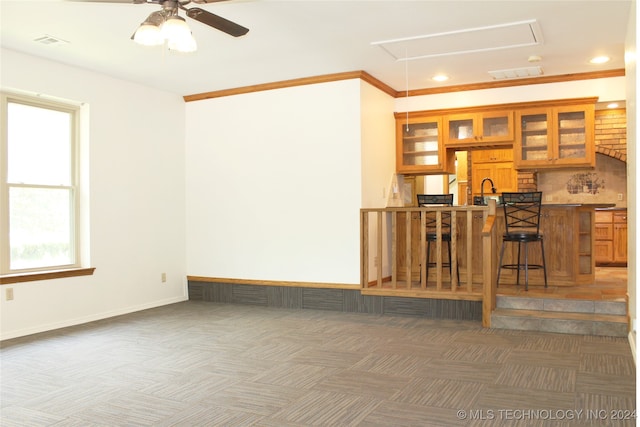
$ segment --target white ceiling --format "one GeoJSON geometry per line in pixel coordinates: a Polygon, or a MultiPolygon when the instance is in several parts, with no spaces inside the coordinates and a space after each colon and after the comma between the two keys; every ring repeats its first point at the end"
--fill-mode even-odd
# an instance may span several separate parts
{"type": "MultiPolygon", "coordinates": [[[[0,39],[3,47],[88,69],[184,95],[193,94],[333,73],[363,70],[398,91],[493,81],[489,71],[541,66],[546,76],[624,68],[624,45],[632,0],[566,1],[524,0],[480,1],[435,0],[383,1],[232,0],[216,3],[195,5],[251,29],[246,36],[235,38],[188,18],[188,22],[198,43],[198,51],[191,54],[180,54],[157,47],[141,47],[129,38],[141,22],[161,6],[150,4],[129,4],[56,0],[36,1],[0,0],[0,39]],[[449,55],[448,44],[458,46],[459,41],[442,36],[425,39],[439,41],[438,56],[399,62],[376,42],[464,31],[469,29],[534,20],[542,39],[540,44],[449,55]],[[65,44],[44,45],[33,40],[46,35],[69,42],[65,44]],[[602,54],[610,56],[611,62],[601,65],[589,64],[589,58],[602,54]],[[430,78],[437,73],[446,73],[452,77],[447,83],[434,83],[430,78]],[[531,55],[541,56],[541,61],[534,63],[527,61],[531,55]]],[[[504,35],[485,33],[495,38],[498,46],[510,45],[504,35]]],[[[488,37],[471,34],[471,39],[483,40],[488,37]]]]}

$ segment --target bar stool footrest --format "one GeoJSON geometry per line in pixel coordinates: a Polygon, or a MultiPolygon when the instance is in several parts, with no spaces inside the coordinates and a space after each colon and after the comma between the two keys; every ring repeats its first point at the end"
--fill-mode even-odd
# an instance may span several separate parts
{"type": "MultiPolygon", "coordinates": [[[[523,271],[527,269],[527,265],[523,264],[505,264],[507,265],[503,265],[500,267],[504,269],[519,270],[523,270],[523,271]]],[[[544,266],[540,264],[528,264],[528,269],[544,269],[544,266]]]]}

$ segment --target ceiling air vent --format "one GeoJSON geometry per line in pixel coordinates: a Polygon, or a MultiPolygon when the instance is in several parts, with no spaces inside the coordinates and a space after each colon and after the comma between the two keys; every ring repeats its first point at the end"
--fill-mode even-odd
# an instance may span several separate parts
{"type": "Polygon", "coordinates": [[[45,45],[57,45],[68,44],[69,42],[53,36],[48,35],[44,35],[35,39],[34,40],[34,41],[45,45]]]}
{"type": "Polygon", "coordinates": [[[535,67],[530,67],[514,69],[497,70],[488,72],[494,80],[511,79],[516,78],[533,77],[540,76],[544,73],[540,66],[533,66],[535,67]]]}

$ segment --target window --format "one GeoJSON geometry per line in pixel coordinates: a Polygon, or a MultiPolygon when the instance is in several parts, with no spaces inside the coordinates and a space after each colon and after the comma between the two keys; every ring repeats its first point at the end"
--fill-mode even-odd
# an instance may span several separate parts
{"type": "Polygon", "coordinates": [[[2,92],[1,102],[2,120],[1,170],[2,174],[0,223],[2,254],[0,261],[0,271],[1,275],[79,268],[81,264],[79,242],[79,199],[77,165],[77,142],[79,131],[79,107],[74,105],[45,101],[39,98],[13,95],[2,92]]]}

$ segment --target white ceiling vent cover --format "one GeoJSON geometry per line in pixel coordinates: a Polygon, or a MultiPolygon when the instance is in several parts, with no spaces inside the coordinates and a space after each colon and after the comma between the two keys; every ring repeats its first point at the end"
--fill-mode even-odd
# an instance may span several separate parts
{"type": "Polygon", "coordinates": [[[514,69],[497,70],[488,72],[494,80],[499,80],[515,78],[531,77],[540,76],[544,73],[540,66],[535,66],[533,67],[529,67],[514,69]]]}
{"type": "Polygon", "coordinates": [[[57,45],[68,44],[69,42],[56,37],[45,34],[45,35],[42,36],[34,39],[34,41],[45,45],[57,45]]]}
{"type": "Polygon", "coordinates": [[[379,46],[393,57],[396,61],[404,61],[443,56],[465,54],[543,44],[542,34],[536,19],[502,24],[430,34],[419,36],[370,43],[379,46]]]}

